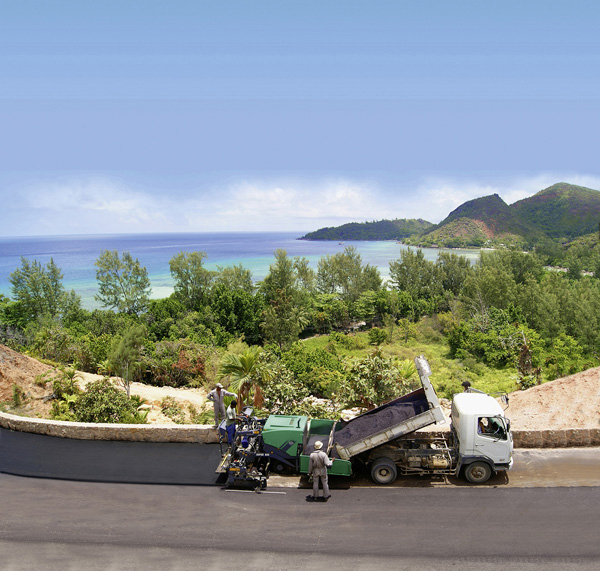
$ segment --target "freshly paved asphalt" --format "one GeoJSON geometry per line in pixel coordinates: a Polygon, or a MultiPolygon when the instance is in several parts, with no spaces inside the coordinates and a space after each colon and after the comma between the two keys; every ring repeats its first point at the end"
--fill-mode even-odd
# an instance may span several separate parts
{"type": "Polygon", "coordinates": [[[80,443],[50,438],[28,438],[25,446],[22,437],[5,431],[0,434],[0,471],[14,473],[53,475],[70,479],[44,479],[0,473],[0,567],[1,571],[106,570],[252,570],[324,568],[328,571],[380,569],[429,569],[554,571],[600,569],[600,449],[516,450],[514,468],[507,477],[497,475],[486,486],[474,487],[452,478],[400,478],[392,487],[376,487],[366,478],[332,480],[333,498],[327,503],[306,503],[307,481],[297,477],[272,477],[265,493],[226,491],[213,484],[219,447],[136,445],[129,443],[80,443]],[[153,484],[120,483],[141,477],[153,484]],[[156,485],[175,480],[179,485],[156,485]],[[114,483],[89,481],[106,479],[114,483]]]}
{"type": "MultiPolygon", "coordinates": [[[[38,476],[51,478],[124,483],[213,485],[215,481],[214,471],[220,459],[220,445],[97,441],[76,440],[11,431],[0,428],[0,472],[24,476],[38,476]]],[[[600,485],[600,448],[572,448],[535,450],[515,449],[515,465],[508,478],[503,472],[489,480],[487,486],[529,487],[546,486],[579,486],[600,485]]],[[[399,478],[394,487],[468,486],[464,480],[457,478],[399,478]]],[[[299,479],[272,477],[268,486],[278,485],[297,488],[299,479]]],[[[364,478],[360,474],[351,480],[351,486],[369,487],[374,486],[367,474],[364,478]]],[[[344,486],[349,481],[343,478],[344,486]]]]}
{"type": "Polygon", "coordinates": [[[226,491],[217,486],[180,486],[101,483],[29,478],[0,474],[1,523],[0,528],[0,567],[4,570],[119,570],[306,569],[312,566],[334,570],[392,569],[565,570],[600,569],[600,486],[537,488],[480,487],[364,488],[335,489],[328,503],[306,503],[307,489],[271,487],[264,493],[226,491]]]}
{"type": "Polygon", "coordinates": [[[199,484],[212,485],[215,480],[215,469],[220,459],[220,448],[218,444],[209,445],[198,443],[167,443],[83,440],[47,436],[8,430],[0,428],[0,472],[18,475],[89,481],[171,484],[199,484]]]}

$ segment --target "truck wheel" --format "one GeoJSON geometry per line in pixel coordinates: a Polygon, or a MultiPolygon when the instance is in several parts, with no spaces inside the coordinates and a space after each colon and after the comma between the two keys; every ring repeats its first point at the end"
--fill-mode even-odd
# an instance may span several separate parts
{"type": "Polygon", "coordinates": [[[395,463],[388,458],[382,457],[373,462],[371,469],[371,476],[374,482],[381,485],[388,485],[394,482],[397,476],[397,469],[395,463]]]}
{"type": "Polygon", "coordinates": [[[282,474],[286,472],[287,470],[287,466],[282,463],[278,461],[275,461],[272,465],[272,471],[277,474],[282,474]]]}
{"type": "Polygon", "coordinates": [[[467,465],[464,472],[466,479],[470,482],[476,484],[481,484],[486,482],[490,478],[492,471],[490,467],[487,463],[483,462],[474,462],[474,463],[467,465]]]}

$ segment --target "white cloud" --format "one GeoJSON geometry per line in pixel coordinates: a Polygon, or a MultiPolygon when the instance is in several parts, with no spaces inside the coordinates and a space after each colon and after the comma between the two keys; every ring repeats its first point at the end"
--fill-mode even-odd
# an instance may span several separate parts
{"type": "Polygon", "coordinates": [[[144,231],[151,227],[164,225],[167,220],[163,202],[142,191],[131,188],[120,182],[104,178],[90,178],[88,179],[71,179],[40,184],[25,191],[26,202],[31,210],[55,216],[56,223],[64,227],[65,233],[108,232],[117,232],[144,231]]]}
{"type": "Polygon", "coordinates": [[[498,180],[455,177],[425,176],[410,182],[386,182],[373,178],[315,177],[279,179],[248,179],[209,188],[201,187],[183,192],[177,188],[162,190],[142,188],[141,184],[132,185],[118,179],[92,176],[48,181],[17,190],[0,188],[0,193],[20,197],[16,200],[3,200],[7,207],[0,215],[4,235],[148,232],[248,231],[308,231],[327,226],[337,226],[348,222],[400,218],[423,218],[435,223],[441,221],[453,210],[468,200],[496,193],[508,204],[529,196],[557,182],[563,181],[600,189],[600,176],[571,173],[541,173],[530,176],[502,177],[498,180]]]}
{"type": "Polygon", "coordinates": [[[369,185],[340,179],[308,182],[300,181],[277,182],[261,181],[247,181],[234,185],[229,189],[219,210],[220,217],[244,229],[267,227],[278,230],[306,228],[308,225],[344,222],[350,220],[363,220],[381,216],[382,210],[373,200],[378,191],[369,185]]]}

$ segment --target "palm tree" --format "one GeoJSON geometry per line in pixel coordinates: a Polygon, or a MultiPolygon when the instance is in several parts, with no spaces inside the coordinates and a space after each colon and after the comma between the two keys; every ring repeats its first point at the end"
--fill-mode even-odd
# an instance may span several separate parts
{"type": "Polygon", "coordinates": [[[415,384],[415,375],[417,374],[417,370],[414,362],[409,359],[405,359],[400,361],[397,365],[398,380],[397,380],[399,387],[403,392],[408,391],[413,389],[415,384]]]}
{"type": "Polygon", "coordinates": [[[250,347],[244,351],[241,355],[229,354],[225,357],[219,369],[218,378],[220,379],[229,375],[230,381],[230,389],[239,395],[238,404],[238,410],[241,410],[244,400],[246,400],[253,388],[254,390],[254,396],[253,401],[255,409],[263,406],[263,394],[261,385],[271,377],[271,368],[267,363],[260,359],[262,351],[259,347],[250,347]]]}

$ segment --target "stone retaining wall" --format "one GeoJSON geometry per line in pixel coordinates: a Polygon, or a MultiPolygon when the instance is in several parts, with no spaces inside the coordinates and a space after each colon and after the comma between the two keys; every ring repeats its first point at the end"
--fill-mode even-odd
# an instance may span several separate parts
{"type": "MultiPolygon", "coordinates": [[[[600,446],[600,428],[592,428],[588,429],[550,430],[512,430],[513,440],[515,448],[554,448],[577,447],[596,447],[600,446]]],[[[442,438],[448,435],[448,428],[440,430],[425,430],[426,434],[430,436],[442,438]]]]}
{"type": "MultiPolygon", "coordinates": [[[[102,424],[80,423],[23,417],[0,412],[0,427],[16,431],[81,440],[100,440],[146,442],[201,443],[218,443],[217,431],[211,426],[201,425],[184,425],[102,424]]],[[[600,446],[600,428],[552,430],[513,430],[514,445],[518,448],[547,448],[600,446]]],[[[443,436],[445,431],[431,431],[427,434],[443,436]]]]}
{"type": "Polygon", "coordinates": [[[80,440],[98,440],[144,442],[199,443],[218,443],[217,431],[212,426],[196,425],[104,424],[82,423],[23,417],[0,412],[0,427],[15,431],[80,440]]]}
{"type": "Polygon", "coordinates": [[[591,428],[589,429],[549,430],[530,430],[532,431],[513,430],[513,436],[514,446],[520,448],[551,448],[574,447],[587,447],[600,446],[600,428],[591,428]]]}

